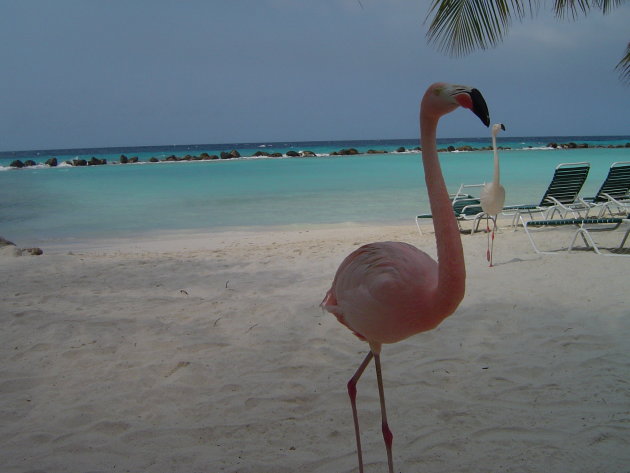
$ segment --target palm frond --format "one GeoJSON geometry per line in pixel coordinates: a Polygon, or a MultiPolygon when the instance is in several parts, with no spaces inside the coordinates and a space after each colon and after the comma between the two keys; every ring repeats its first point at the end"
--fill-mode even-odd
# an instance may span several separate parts
{"type": "MultiPolygon", "coordinates": [[[[526,15],[533,16],[537,11],[541,0],[433,0],[425,21],[425,24],[432,15],[426,37],[429,43],[435,44],[439,50],[453,56],[465,55],[476,49],[487,49],[495,46],[502,41],[513,19],[522,20],[526,15]]],[[[557,18],[569,17],[575,20],[578,16],[587,14],[594,9],[601,10],[603,14],[610,13],[613,9],[621,6],[630,0],[554,0],[554,12],[557,18]]],[[[630,44],[625,55],[616,66],[622,81],[630,84],[630,44]]]]}
{"type": "Polygon", "coordinates": [[[597,4],[604,14],[608,13],[614,8],[622,6],[628,0],[595,0],[596,5],[597,4]]]}
{"type": "Polygon", "coordinates": [[[438,49],[451,55],[458,56],[467,54],[477,48],[484,49],[497,45],[505,35],[513,17],[520,20],[528,13],[532,13],[534,9],[538,4],[538,0],[434,0],[425,21],[434,13],[427,34],[428,41],[437,45],[438,49]]]}
{"type": "Polygon", "coordinates": [[[616,69],[620,75],[621,81],[626,83],[626,84],[630,85],[630,42],[626,49],[625,55],[619,62],[616,67],[616,69]]]}
{"type": "Polygon", "coordinates": [[[555,0],[553,8],[556,17],[561,18],[569,17],[574,20],[582,14],[587,14],[591,7],[591,0],[555,0]]]}
{"type": "Polygon", "coordinates": [[[556,17],[561,18],[570,17],[571,19],[575,19],[581,15],[586,15],[592,9],[597,9],[601,10],[603,14],[607,14],[615,8],[620,6],[627,0],[555,0],[553,9],[556,17]]]}

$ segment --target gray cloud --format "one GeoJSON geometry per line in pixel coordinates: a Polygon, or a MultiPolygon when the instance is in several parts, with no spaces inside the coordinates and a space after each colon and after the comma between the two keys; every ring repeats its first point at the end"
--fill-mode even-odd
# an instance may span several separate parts
{"type": "MultiPolygon", "coordinates": [[[[547,15],[516,25],[504,45],[460,59],[444,57],[425,43],[425,2],[334,1],[294,2],[263,0],[220,2],[130,2],[38,1],[0,1],[0,60],[4,67],[0,80],[0,150],[41,148],[252,141],[396,138],[417,136],[417,110],[420,94],[429,83],[441,80],[469,83],[482,89],[489,103],[493,117],[508,124],[511,135],[628,134],[630,91],[619,83],[614,67],[627,41],[628,6],[607,17],[597,14],[574,23],[554,21],[547,15]]],[[[477,136],[481,134],[462,113],[449,116],[440,129],[442,136],[477,136]]]]}

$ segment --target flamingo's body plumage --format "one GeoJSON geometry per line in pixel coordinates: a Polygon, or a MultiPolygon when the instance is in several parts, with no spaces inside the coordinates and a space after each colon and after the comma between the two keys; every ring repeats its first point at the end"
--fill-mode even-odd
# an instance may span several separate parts
{"type": "Polygon", "coordinates": [[[348,384],[353,412],[359,462],[359,471],[363,471],[361,448],[356,403],[356,383],[371,359],[375,359],[382,418],[382,428],[387,450],[389,471],[394,473],[391,448],[392,438],[387,422],[380,364],[380,352],[382,343],[393,343],[433,328],[456,309],[463,298],[465,287],[465,271],[463,251],[459,232],[439,163],[436,142],[436,131],[439,118],[461,106],[470,109],[489,127],[488,107],[479,91],[470,87],[436,83],[429,87],[423,97],[420,110],[420,126],[423,162],[425,177],[434,223],[439,263],[417,248],[403,242],[381,242],[364,245],[347,256],[338,269],[332,284],[321,305],[334,315],[360,338],[370,343],[370,351],[348,384]]]}
{"type": "Polygon", "coordinates": [[[505,189],[500,183],[500,171],[498,151],[497,152],[496,136],[500,130],[505,130],[504,124],[496,124],[492,126],[492,138],[494,162],[494,166],[493,181],[489,183],[484,184],[480,196],[481,207],[486,214],[492,218],[493,222],[493,228],[490,235],[490,229],[488,228],[489,237],[487,255],[488,260],[492,267],[492,260],[494,236],[496,227],[496,220],[499,213],[503,210],[505,199],[505,189]]]}
{"type": "Polygon", "coordinates": [[[324,308],[335,315],[339,321],[348,327],[362,340],[383,343],[394,343],[406,338],[414,333],[431,329],[441,321],[425,315],[433,312],[431,293],[437,286],[437,263],[425,253],[406,243],[398,242],[379,242],[365,245],[353,252],[341,263],[331,289],[322,303],[324,308]]]}

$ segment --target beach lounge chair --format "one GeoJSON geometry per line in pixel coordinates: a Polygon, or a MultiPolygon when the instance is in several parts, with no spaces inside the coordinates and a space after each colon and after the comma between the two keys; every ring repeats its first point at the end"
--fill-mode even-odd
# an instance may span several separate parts
{"type": "Polygon", "coordinates": [[[547,229],[557,229],[563,227],[573,227],[571,243],[565,251],[570,252],[575,249],[581,249],[592,250],[598,254],[608,256],[630,256],[630,248],[624,248],[630,232],[630,215],[623,218],[576,218],[544,220],[531,220],[524,223],[523,227],[535,251],[540,254],[558,254],[558,251],[543,251],[536,244],[533,237],[534,233],[538,234],[544,231],[532,231],[532,228],[547,229]],[[609,249],[610,253],[602,253],[598,244],[593,239],[592,233],[597,232],[612,231],[618,228],[623,224],[628,226],[618,246],[609,249]],[[582,248],[576,248],[575,244],[579,235],[586,246],[582,248]]]}
{"type": "Polygon", "coordinates": [[[580,201],[589,211],[592,209],[598,209],[597,217],[603,217],[607,213],[611,216],[627,214],[630,209],[630,161],[625,161],[621,162],[615,162],[610,166],[608,174],[597,193],[594,197],[581,198],[580,201]]]}
{"type": "MultiPolygon", "coordinates": [[[[453,210],[459,225],[460,231],[465,231],[461,224],[465,221],[472,221],[471,233],[477,231],[481,220],[485,215],[481,207],[479,197],[470,194],[469,192],[474,192],[478,193],[484,184],[461,184],[457,192],[449,195],[451,199],[453,210]]],[[[420,234],[423,234],[421,227],[420,222],[427,219],[432,219],[432,214],[428,213],[417,215],[415,221],[420,234]]]]}
{"type": "Polygon", "coordinates": [[[575,219],[587,215],[579,213],[585,210],[582,203],[578,202],[578,195],[588,175],[590,168],[590,162],[577,162],[573,163],[562,163],[557,165],[550,183],[538,204],[515,205],[503,207],[503,214],[513,215],[512,225],[514,229],[519,222],[524,225],[523,215],[528,215],[531,220],[535,214],[539,214],[543,220],[551,219],[557,215],[561,218],[565,218],[570,212],[575,219]]]}

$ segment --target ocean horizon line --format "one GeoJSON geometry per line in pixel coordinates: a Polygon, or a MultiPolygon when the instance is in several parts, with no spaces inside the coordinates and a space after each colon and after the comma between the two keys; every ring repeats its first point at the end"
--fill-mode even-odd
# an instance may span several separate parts
{"type": "MultiPolygon", "coordinates": [[[[274,148],[283,149],[307,146],[317,146],[322,147],[336,145],[353,145],[362,147],[373,145],[419,144],[419,137],[396,138],[329,140],[306,140],[256,141],[216,143],[144,145],[104,146],[60,148],[49,148],[0,151],[0,158],[15,158],[24,157],[60,155],[64,156],[93,154],[97,155],[123,153],[132,151],[140,153],[146,153],[156,151],[174,151],[227,150],[241,148],[245,149],[266,148],[274,148]]],[[[498,137],[498,143],[539,142],[545,141],[554,142],[576,142],[583,143],[605,141],[617,141],[630,140],[630,135],[534,135],[532,136],[506,136],[498,137]]],[[[476,143],[489,141],[489,137],[485,136],[465,137],[437,138],[438,144],[463,143],[471,142],[476,143]]]]}

